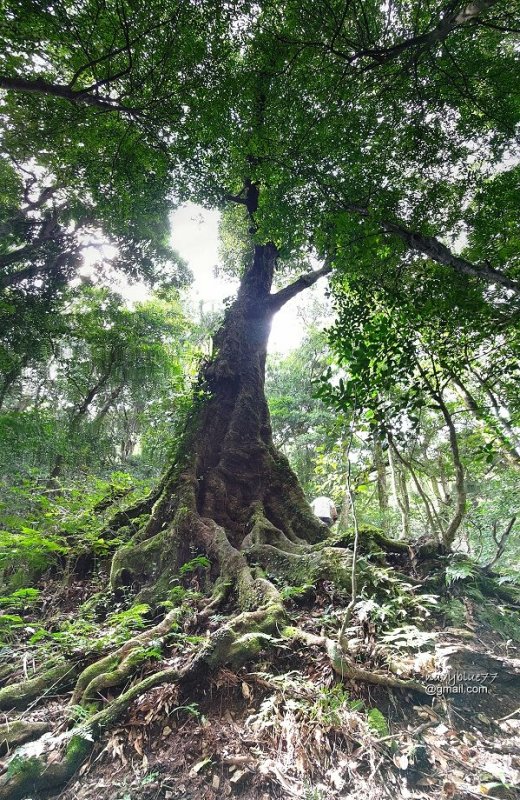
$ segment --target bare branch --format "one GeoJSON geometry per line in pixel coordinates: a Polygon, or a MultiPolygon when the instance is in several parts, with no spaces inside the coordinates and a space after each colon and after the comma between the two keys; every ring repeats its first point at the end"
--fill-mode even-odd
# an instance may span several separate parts
{"type": "Polygon", "coordinates": [[[497,541],[496,528],[496,523],[493,524],[494,532],[493,538],[496,544],[498,545],[496,553],[493,559],[483,568],[486,572],[490,572],[495,564],[496,564],[503,554],[517,517],[515,514],[510,520],[501,536],[499,541],[497,541]]]}

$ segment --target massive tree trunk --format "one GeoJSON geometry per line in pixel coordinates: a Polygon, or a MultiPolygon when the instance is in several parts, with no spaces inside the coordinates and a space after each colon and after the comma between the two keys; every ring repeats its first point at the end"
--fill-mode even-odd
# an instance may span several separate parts
{"type": "MultiPolygon", "coordinates": [[[[215,356],[203,367],[195,390],[193,407],[178,440],[176,459],[158,490],[150,519],[130,544],[117,552],[112,569],[112,587],[153,585],[155,594],[165,588],[178,567],[198,552],[205,552],[216,561],[224,574],[230,571],[228,544],[237,552],[253,547],[280,546],[289,552],[306,542],[314,542],[324,536],[325,528],[312,514],[299,483],[285,456],[274,447],[264,386],[267,343],[274,314],[291,294],[286,289],[273,294],[271,290],[277,255],[274,244],[256,245],[235,301],[228,311],[214,341],[215,356]]],[[[249,601],[245,595],[240,602],[246,607],[249,601]]]]}

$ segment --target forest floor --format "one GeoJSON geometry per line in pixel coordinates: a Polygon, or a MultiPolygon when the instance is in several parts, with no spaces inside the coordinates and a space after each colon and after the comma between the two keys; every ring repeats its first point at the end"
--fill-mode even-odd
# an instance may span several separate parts
{"type": "MultiPolygon", "coordinates": [[[[395,670],[421,677],[430,694],[339,680],[321,648],[272,639],[256,661],[235,669],[225,668],[211,675],[204,685],[158,686],[135,700],[124,719],[97,743],[88,761],[62,791],[47,796],[64,800],[212,800],[222,797],[252,800],[299,798],[310,800],[406,798],[451,798],[463,800],[484,796],[509,800],[520,797],[520,643],[498,631],[492,621],[505,607],[488,600],[483,618],[481,602],[462,596],[457,609],[464,608],[464,619],[454,628],[434,614],[421,630],[412,625],[394,626],[385,633],[365,615],[349,632],[357,650],[356,661],[366,669],[384,669],[391,661],[395,670]]],[[[289,602],[289,614],[294,624],[317,635],[337,625],[346,601],[323,582],[308,595],[289,602]]],[[[146,661],[132,680],[136,681],[155,669],[183,663],[196,651],[208,629],[215,628],[230,609],[223,609],[199,631],[191,627],[189,635],[179,632],[159,659],[146,661]]],[[[58,605],[61,619],[77,619],[82,602],[99,586],[99,582],[77,581],[66,588],[48,581],[40,599],[45,613],[55,614],[58,605]]],[[[25,722],[45,722],[49,728],[46,738],[54,738],[58,758],[68,694],[39,699],[21,714],[25,722]]],[[[40,740],[23,745],[25,757],[38,754],[40,740]]],[[[20,663],[26,675],[33,668],[27,652],[20,663]]],[[[4,713],[4,722],[20,717],[20,713],[4,713]]],[[[13,754],[7,753],[1,771],[5,770],[13,754]]]]}

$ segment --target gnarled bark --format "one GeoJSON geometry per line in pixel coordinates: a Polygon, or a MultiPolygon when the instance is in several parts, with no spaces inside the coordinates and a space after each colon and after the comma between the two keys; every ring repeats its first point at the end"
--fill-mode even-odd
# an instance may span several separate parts
{"type": "Polygon", "coordinates": [[[203,369],[195,392],[193,412],[186,422],[178,444],[177,461],[164,481],[147,523],[115,557],[111,577],[113,588],[133,584],[138,586],[153,585],[164,591],[170,577],[197,552],[215,552],[215,529],[223,530],[230,545],[239,551],[258,524],[259,509],[264,517],[263,544],[282,544],[283,548],[319,540],[327,530],[312,514],[299,484],[286,459],[274,446],[264,387],[266,351],[272,319],[281,302],[280,293],[270,294],[277,255],[275,245],[256,245],[238,294],[214,340],[215,356],[203,369]]]}

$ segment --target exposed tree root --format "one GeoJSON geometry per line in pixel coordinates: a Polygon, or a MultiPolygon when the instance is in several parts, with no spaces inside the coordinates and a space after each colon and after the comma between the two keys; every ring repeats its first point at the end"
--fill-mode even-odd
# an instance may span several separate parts
{"type": "Polygon", "coordinates": [[[16,665],[11,662],[10,663],[2,664],[0,667],[0,683],[3,684],[16,672],[16,665]]]}
{"type": "MultiPolygon", "coordinates": [[[[214,339],[216,357],[203,369],[194,395],[192,409],[178,433],[175,461],[150,496],[114,516],[107,527],[114,532],[127,525],[132,538],[113,555],[110,577],[111,588],[125,598],[129,589],[137,602],[146,602],[156,609],[182,578],[182,566],[199,556],[208,557],[211,566],[196,575],[201,589],[211,599],[194,620],[204,621],[215,608],[229,599],[234,601],[238,615],[208,635],[196,654],[180,669],[169,668],[149,675],[107,702],[102,696],[105,689],[119,687],[134,676],[137,667],[146,657],[146,648],[167,636],[183,611],[175,608],[163,620],[80,672],[71,700],[90,711],[93,700],[107,704],[64,735],[49,741],[49,748],[67,741],[61,760],[56,761],[45,751],[37,757],[24,756],[23,747],[0,780],[0,800],[11,800],[58,787],[72,776],[103,732],[124,715],[132,701],[151,688],[166,683],[187,684],[224,665],[238,666],[253,659],[282,635],[326,650],[335,671],[343,678],[420,691],[419,684],[365,671],[354,665],[332,640],[288,628],[281,595],[274,583],[300,585],[326,579],[347,592],[350,586],[352,555],[349,550],[331,546],[327,529],[312,513],[303,492],[285,457],[274,448],[264,387],[266,348],[272,318],[279,305],[270,292],[276,260],[275,245],[256,245],[236,299],[214,339]]],[[[0,707],[20,706],[58,682],[61,686],[79,673],[78,667],[69,665],[26,684],[0,696],[0,707]]],[[[408,546],[399,542],[398,553],[408,546]]]]}
{"type": "Polygon", "coordinates": [[[287,553],[303,553],[311,550],[311,545],[307,542],[294,535],[290,538],[267,518],[263,507],[260,502],[252,504],[250,522],[251,530],[244,538],[241,545],[241,550],[247,550],[253,546],[268,545],[276,547],[280,550],[287,553]]]}
{"type": "Polygon", "coordinates": [[[270,544],[252,546],[247,552],[248,561],[260,564],[269,574],[288,585],[301,586],[305,584],[314,584],[318,581],[325,579],[334,582],[338,589],[349,589],[352,560],[352,554],[351,550],[328,547],[321,548],[298,553],[284,551],[270,544]]]}
{"type": "Polygon", "coordinates": [[[375,544],[376,544],[385,552],[409,554],[411,546],[410,543],[403,540],[399,540],[391,539],[382,532],[377,530],[371,530],[371,537],[375,544]]]}
{"type": "MultiPolygon", "coordinates": [[[[268,579],[254,575],[245,553],[233,546],[223,528],[210,519],[198,518],[192,520],[193,530],[219,568],[220,575],[207,606],[198,616],[202,619],[234,590],[241,612],[212,633],[200,649],[183,668],[158,671],[137,682],[90,717],[67,733],[65,749],[61,761],[49,760],[46,752],[37,757],[24,757],[23,747],[0,780],[0,800],[19,800],[29,793],[36,793],[57,788],[70,779],[89,754],[94,744],[106,729],[122,717],[133,700],[150,689],[165,683],[176,683],[181,686],[204,679],[208,673],[224,665],[237,667],[257,657],[272,641],[273,635],[324,649],[335,672],[343,679],[424,693],[424,686],[414,681],[405,681],[390,675],[365,670],[354,664],[347,654],[331,639],[287,626],[280,593],[268,579]]],[[[168,613],[159,624],[131,639],[115,651],[83,670],[78,678],[71,702],[85,704],[98,697],[104,689],[117,686],[129,678],[142,660],[143,648],[168,634],[184,612],[178,608],[168,613]]],[[[349,553],[328,548],[296,554],[279,551],[272,546],[263,544],[251,547],[254,558],[277,551],[277,566],[286,578],[287,568],[296,559],[306,568],[317,570],[329,569],[335,558],[346,563],[341,567],[348,576],[349,553]]],[[[48,746],[55,747],[60,742],[51,738],[48,746]]],[[[59,675],[61,681],[65,677],[62,665],[59,675]]]]}
{"type": "MultiPolygon", "coordinates": [[[[46,756],[23,758],[23,750],[20,757],[11,762],[6,774],[0,780],[0,800],[19,800],[29,792],[39,792],[59,787],[69,780],[90,753],[94,743],[106,728],[115,723],[128,709],[131,702],[148,690],[164,683],[184,683],[201,679],[208,671],[224,664],[239,665],[253,657],[265,646],[265,635],[275,633],[283,620],[283,606],[274,600],[276,591],[274,586],[270,604],[256,610],[243,612],[232,621],[225,624],[209,637],[207,642],[182,670],[168,669],[157,672],[141,680],[110,703],[107,707],[93,715],[88,721],[77,726],[68,734],[65,752],[60,762],[47,763],[46,756]]],[[[75,694],[80,697],[91,691],[92,682],[101,677],[104,685],[110,680],[110,672],[100,672],[94,678],[85,670],[82,674],[82,691],[77,689],[75,694]]],[[[103,663],[102,670],[107,664],[104,658],[96,667],[103,663]]]]}
{"type": "Polygon", "coordinates": [[[363,669],[354,664],[347,654],[336,641],[324,636],[318,636],[298,628],[287,628],[284,633],[288,637],[301,641],[310,646],[315,646],[325,649],[334,670],[343,680],[356,681],[365,683],[406,690],[411,690],[423,694],[427,694],[426,688],[421,683],[411,680],[403,680],[391,675],[363,669]]]}
{"type": "MultiPolygon", "coordinates": [[[[326,542],[312,544],[300,535],[305,514],[293,510],[283,511],[281,502],[274,513],[258,500],[250,504],[245,525],[246,533],[235,542],[235,533],[197,509],[197,488],[192,469],[175,477],[174,499],[165,495],[157,499],[146,527],[116,553],[112,567],[112,582],[145,581],[149,596],[158,599],[171,585],[172,576],[178,575],[179,566],[196,553],[208,555],[215,576],[210,598],[194,619],[200,623],[233,594],[240,613],[211,634],[195,656],[183,668],[158,671],[139,681],[67,733],[65,751],[60,761],[49,760],[46,753],[37,757],[24,757],[22,747],[20,757],[11,761],[7,772],[0,781],[0,800],[15,800],[28,794],[58,787],[71,777],[90,752],[93,744],[107,728],[124,714],[133,700],[151,688],[164,683],[185,684],[202,678],[210,671],[225,665],[236,667],[258,656],[277,637],[284,637],[324,649],[335,672],[342,678],[394,688],[425,692],[420,683],[362,669],[331,639],[288,627],[280,592],[264,573],[285,585],[301,585],[327,579],[340,589],[349,590],[353,555],[349,549],[328,546],[326,542]]],[[[167,637],[185,612],[182,607],[171,610],[160,623],[134,637],[115,650],[79,672],[77,665],[58,665],[40,677],[0,692],[0,708],[22,707],[53,686],[67,687],[79,673],[70,705],[82,705],[91,711],[93,702],[103,701],[104,690],[120,686],[131,678],[146,658],[146,649],[167,637]]],[[[314,529],[310,538],[319,538],[314,529]]],[[[51,738],[49,746],[59,743],[51,738]]]]}
{"type": "Polygon", "coordinates": [[[77,680],[71,701],[71,705],[82,704],[89,700],[97,699],[98,695],[105,689],[119,686],[125,679],[129,677],[139,664],[143,663],[143,654],[147,646],[152,642],[161,642],[164,636],[172,630],[185,611],[181,608],[175,608],[167,614],[159,624],[124,643],[119,649],[85,668],[77,680]]]}
{"type": "Polygon", "coordinates": [[[26,722],[22,720],[15,720],[1,725],[0,726],[0,754],[4,755],[13,748],[38,737],[50,730],[50,724],[46,722],[26,722]]]}
{"type": "Polygon", "coordinates": [[[68,688],[73,685],[79,670],[78,665],[68,662],[57,665],[31,679],[14,684],[0,690],[0,710],[6,710],[17,708],[26,708],[31,702],[48,694],[51,690],[55,693],[68,688]]]}

